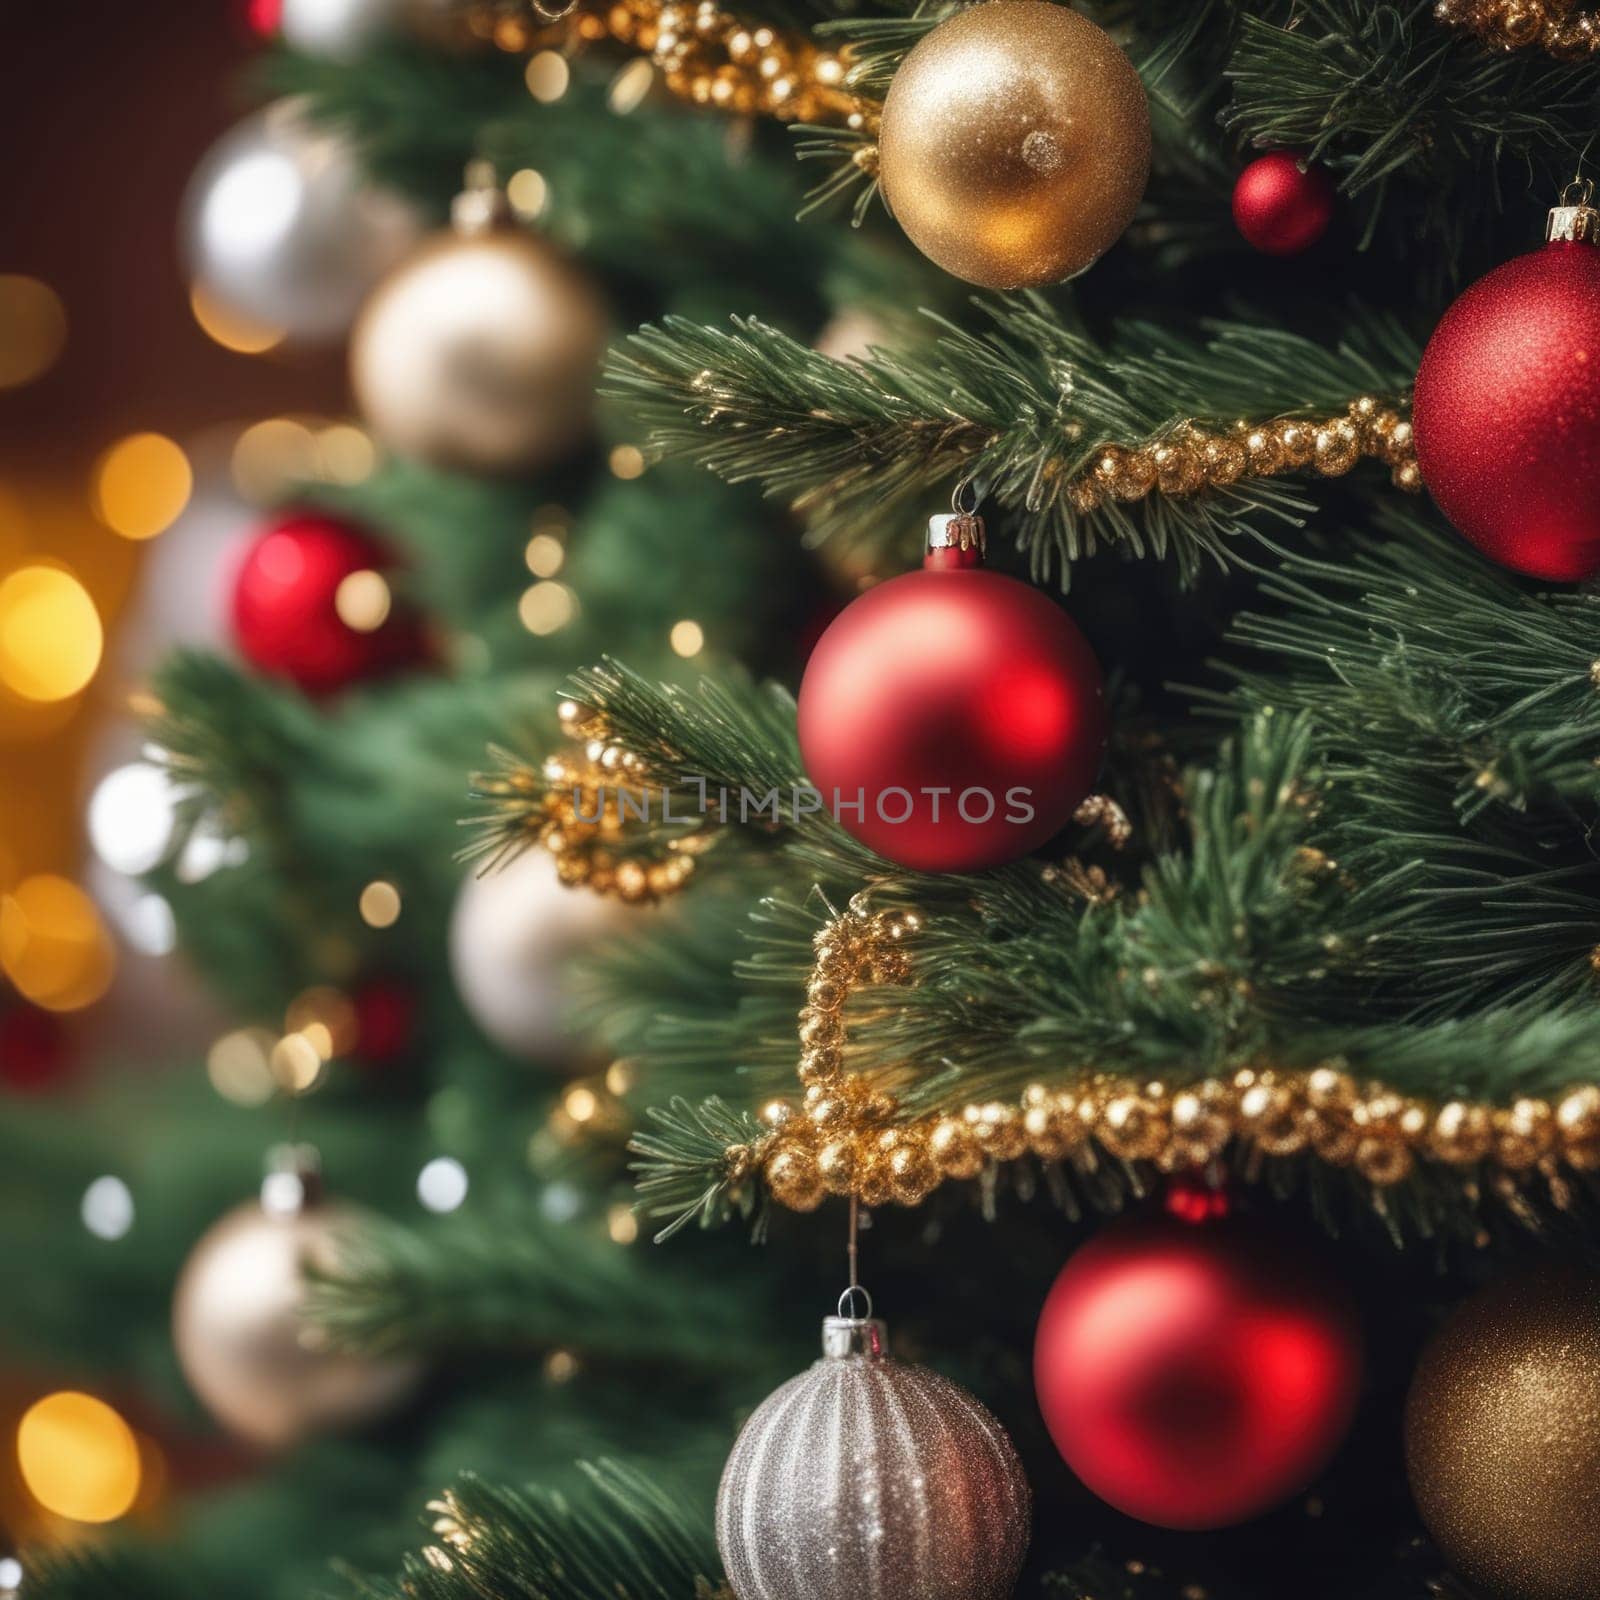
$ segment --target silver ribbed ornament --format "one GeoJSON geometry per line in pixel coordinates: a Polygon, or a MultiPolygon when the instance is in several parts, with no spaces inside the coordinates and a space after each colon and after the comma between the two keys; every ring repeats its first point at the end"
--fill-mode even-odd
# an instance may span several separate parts
{"type": "Polygon", "coordinates": [[[1029,1542],[1031,1495],[1020,1462],[1004,1428],[971,1394],[926,1368],[888,1357],[885,1325],[876,1319],[838,1316],[823,1323],[823,1359],[779,1388],[757,1408],[739,1435],[723,1473],[717,1501],[717,1541],[736,1600],[1005,1600],[1012,1592],[1029,1542]]]}

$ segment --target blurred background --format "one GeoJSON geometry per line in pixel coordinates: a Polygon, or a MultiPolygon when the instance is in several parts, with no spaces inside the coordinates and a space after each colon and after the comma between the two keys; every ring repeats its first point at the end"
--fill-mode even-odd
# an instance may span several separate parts
{"type": "Polygon", "coordinates": [[[345,388],[341,344],[285,340],[280,329],[234,321],[186,280],[179,237],[184,190],[205,150],[250,105],[251,62],[274,19],[265,6],[176,0],[153,7],[11,7],[5,28],[9,92],[0,105],[0,142],[23,156],[0,167],[0,587],[0,1070],[9,1088],[56,1082],[114,1029],[123,1053],[171,1057],[175,1044],[206,1035],[200,1000],[171,975],[152,991],[148,963],[171,946],[170,918],[125,875],[141,866],[136,777],[106,791],[99,840],[87,825],[95,793],[139,754],[127,710],[144,670],[172,644],[214,636],[234,543],[286,473],[358,477],[372,462],[363,435],[338,422],[345,388]]]}

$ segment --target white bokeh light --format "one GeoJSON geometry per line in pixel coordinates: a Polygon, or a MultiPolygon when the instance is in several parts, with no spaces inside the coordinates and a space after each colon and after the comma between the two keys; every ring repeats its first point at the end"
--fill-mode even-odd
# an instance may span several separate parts
{"type": "Polygon", "coordinates": [[[113,770],[96,786],[88,807],[88,832],[95,852],[107,866],[132,877],[149,871],[163,860],[172,839],[175,792],[164,770],[148,761],[137,761],[113,770]]]}
{"type": "Polygon", "coordinates": [[[441,1156],[429,1161],[420,1172],[417,1182],[417,1193],[420,1201],[429,1210],[438,1213],[446,1213],[458,1209],[466,1198],[469,1187],[468,1175],[461,1163],[453,1158],[441,1156]]]}
{"type": "MultiPolygon", "coordinates": [[[[135,1213],[133,1197],[126,1183],[115,1175],[104,1175],[93,1181],[84,1192],[80,1210],[83,1222],[88,1231],[103,1240],[114,1241],[122,1238],[132,1229],[135,1213]]],[[[0,1574],[0,1585],[5,1581],[0,1574]]]]}

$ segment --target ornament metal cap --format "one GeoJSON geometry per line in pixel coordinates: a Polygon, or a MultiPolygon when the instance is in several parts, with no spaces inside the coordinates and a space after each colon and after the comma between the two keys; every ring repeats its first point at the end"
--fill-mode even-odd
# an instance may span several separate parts
{"type": "Polygon", "coordinates": [[[952,512],[933,515],[928,522],[924,565],[930,567],[968,566],[981,564],[986,548],[986,529],[982,517],[977,514],[977,494],[969,480],[957,485],[952,497],[952,512]]]}
{"type": "Polygon", "coordinates": [[[457,234],[468,237],[483,234],[512,221],[512,210],[508,196],[498,182],[494,164],[482,159],[467,163],[464,188],[452,201],[451,212],[452,227],[457,234]]]}
{"type": "Polygon", "coordinates": [[[1547,218],[1546,242],[1575,242],[1600,243],[1600,210],[1593,205],[1595,186],[1590,179],[1576,179],[1562,191],[1559,205],[1551,209],[1547,218]]]}
{"type": "Polygon", "coordinates": [[[837,1315],[826,1317],[823,1322],[822,1345],[824,1358],[832,1360],[859,1357],[881,1359],[887,1356],[887,1328],[885,1322],[872,1316],[873,1304],[870,1294],[858,1284],[853,1284],[840,1295],[837,1315]],[[860,1305],[861,1315],[851,1314],[860,1305]]]}

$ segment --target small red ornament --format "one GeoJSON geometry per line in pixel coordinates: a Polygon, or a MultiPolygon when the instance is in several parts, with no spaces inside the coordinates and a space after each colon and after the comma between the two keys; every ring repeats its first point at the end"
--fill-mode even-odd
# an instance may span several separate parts
{"type": "Polygon", "coordinates": [[[1166,1216],[1117,1223],[1080,1249],[1065,1266],[1048,1296],[1035,1337],[1035,1383],[1044,1421],[1069,1467],[1098,1496],[1130,1515],[1159,1526],[1189,1530],[1225,1527],[1257,1515],[1303,1488],[1329,1460],[1352,1420],[1362,1367],[1360,1332],[1344,1293],[1311,1266],[1302,1252],[1258,1233],[1238,1218],[1194,1224],[1166,1216]]]}
{"type": "Polygon", "coordinates": [[[365,529],[325,514],[301,511],[269,525],[247,550],[236,580],[232,611],[233,635],[239,651],[258,670],[290,679],[310,695],[328,695],[355,682],[418,663],[426,652],[419,620],[390,596],[380,579],[397,564],[392,550],[365,529]]]}
{"type": "Polygon", "coordinates": [[[1237,178],[1231,203],[1235,223],[1245,240],[1261,253],[1278,256],[1298,255],[1321,239],[1332,220],[1335,198],[1334,186],[1324,170],[1310,165],[1293,152],[1279,151],[1265,154],[1249,164],[1237,178]]]}
{"type": "Polygon", "coordinates": [[[968,871],[996,866],[1032,851],[1064,825],[1097,778],[1107,733],[1101,672],[1089,645],[1062,609],[1032,586],[980,567],[984,524],[973,514],[934,517],[924,567],[867,590],[827,628],[810,656],[798,699],[798,734],[805,767],[827,810],[856,838],[900,866],[927,871],[968,871]]]}
{"type": "Polygon", "coordinates": [[[355,1020],[354,1055],[365,1065],[387,1065],[409,1052],[414,1037],[417,1008],[417,996],[414,988],[400,979],[371,979],[358,987],[351,996],[355,1020]]]}
{"type": "Polygon", "coordinates": [[[1600,501],[1593,491],[1600,463],[1600,212],[1587,205],[1593,186],[1585,185],[1576,202],[1551,211],[1545,246],[1498,267],[1463,293],[1445,313],[1424,351],[1415,386],[1412,415],[1418,464],[1424,482],[1449,521],[1484,554],[1507,568],[1540,579],[1564,582],[1586,578],[1600,568],[1600,501]]]}
{"type": "Polygon", "coordinates": [[[0,1014],[0,1085],[15,1091],[29,1093],[45,1091],[57,1085],[69,1069],[71,1056],[64,1025],[56,1015],[23,1003],[0,1014]]]}

